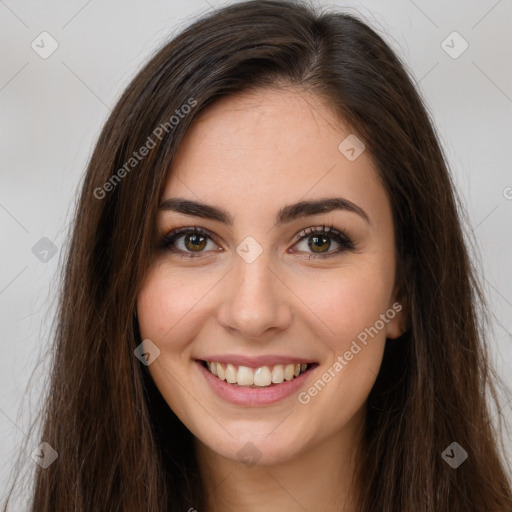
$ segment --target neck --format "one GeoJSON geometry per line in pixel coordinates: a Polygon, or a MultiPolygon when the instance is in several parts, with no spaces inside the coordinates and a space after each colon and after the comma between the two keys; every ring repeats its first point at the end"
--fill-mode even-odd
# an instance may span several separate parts
{"type": "Polygon", "coordinates": [[[215,452],[195,437],[195,449],[208,505],[207,512],[231,512],[243,510],[245,512],[268,512],[269,508],[273,510],[292,510],[314,512],[329,510],[351,512],[355,510],[356,489],[353,480],[357,450],[364,422],[362,413],[356,417],[352,418],[351,423],[313,446],[309,446],[293,457],[279,464],[248,466],[237,460],[228,459],[215,452]]]}

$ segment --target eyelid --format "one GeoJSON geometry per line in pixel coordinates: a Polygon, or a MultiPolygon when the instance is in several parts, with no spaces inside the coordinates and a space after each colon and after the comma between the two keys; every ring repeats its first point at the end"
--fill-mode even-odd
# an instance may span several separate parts
{"type": "Polygon", "coordinates": [[[353,242],[349,236],[343,231],[338,230],[332,225],[326,227],[324,223],[322,226],[308,227],[296,234],[294,238],[300,241],[310,235],[317,234],[324,234],[329,236],[333,238],[341,238],[345,242],[353,245],[353,242]]]}

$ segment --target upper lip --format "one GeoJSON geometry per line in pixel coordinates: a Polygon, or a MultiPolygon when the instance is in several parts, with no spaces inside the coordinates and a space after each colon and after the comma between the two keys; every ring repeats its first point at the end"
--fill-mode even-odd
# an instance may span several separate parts
{"type": "Polygon", "coordinates": [[[198,360],[223,363],[230,363],[237,366],[245,366],[253,368],[257,368],[265,366],[271,366],[281,364],[306,364],[314,363],[314,361],[294,356],[278,355],[272,355],[251,357],[242,355],[230,354],[224,354],[220,355],[213,355],[202,357],[198,360]]]}

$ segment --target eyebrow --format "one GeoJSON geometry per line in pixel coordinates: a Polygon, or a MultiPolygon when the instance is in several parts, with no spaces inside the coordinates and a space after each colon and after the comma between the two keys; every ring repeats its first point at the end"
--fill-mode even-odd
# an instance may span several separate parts
{"type": "MultiPolygon", "coordinates": [[[[368,224],[372,224],[369,217],[363,209],[354,203],[346,199],[337,197],[305,201],[301,201],[281,208],[276,218],[276,224],[281,225],[289,223],[299,218],[311,216],[338,210],[348,211],[356,214],[363,218],[368,224]]],[[[234,223],[234,219],[229,212],[221,208],[183,198],[170,198],[163,201],[159,206],[159,210],[170,210],[183,214],[218,221],[231,227],[234,223]]]]}

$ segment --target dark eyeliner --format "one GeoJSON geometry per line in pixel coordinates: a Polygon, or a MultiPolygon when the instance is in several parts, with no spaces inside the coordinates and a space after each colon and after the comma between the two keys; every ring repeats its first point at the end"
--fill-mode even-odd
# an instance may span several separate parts
{"type": "Polygon", "coordinates": [[[324,224],[321,228],[307,228],[296,235],[297,243],[307,238],[312,235],[323,235],[328,237],[339,243],[341,247],[337,250],[324,253],[309,253],[309,259],[326,258],[336,255],[346,250],[350,250],[351,251],[355,249],[355,245],[351,238],[345,234],[335,229],[332,224],[328,229],[324,224]]]}
{"type": "Polygon", "coordinates": [[[186,252],[174,249],[173,244],[177,239],[186,234],[195,234],[202,235],[213,240],[217,244],[215,237],[208,231],[198,226],[192,226],[188,225],[179,227],[161,236],[161,240],[159,246],[160,249],[166,250],[180,257],[187,257],[191,258],[200,257],[205,253],[201,252],[196,253],[190,252],[186,252]]]}

